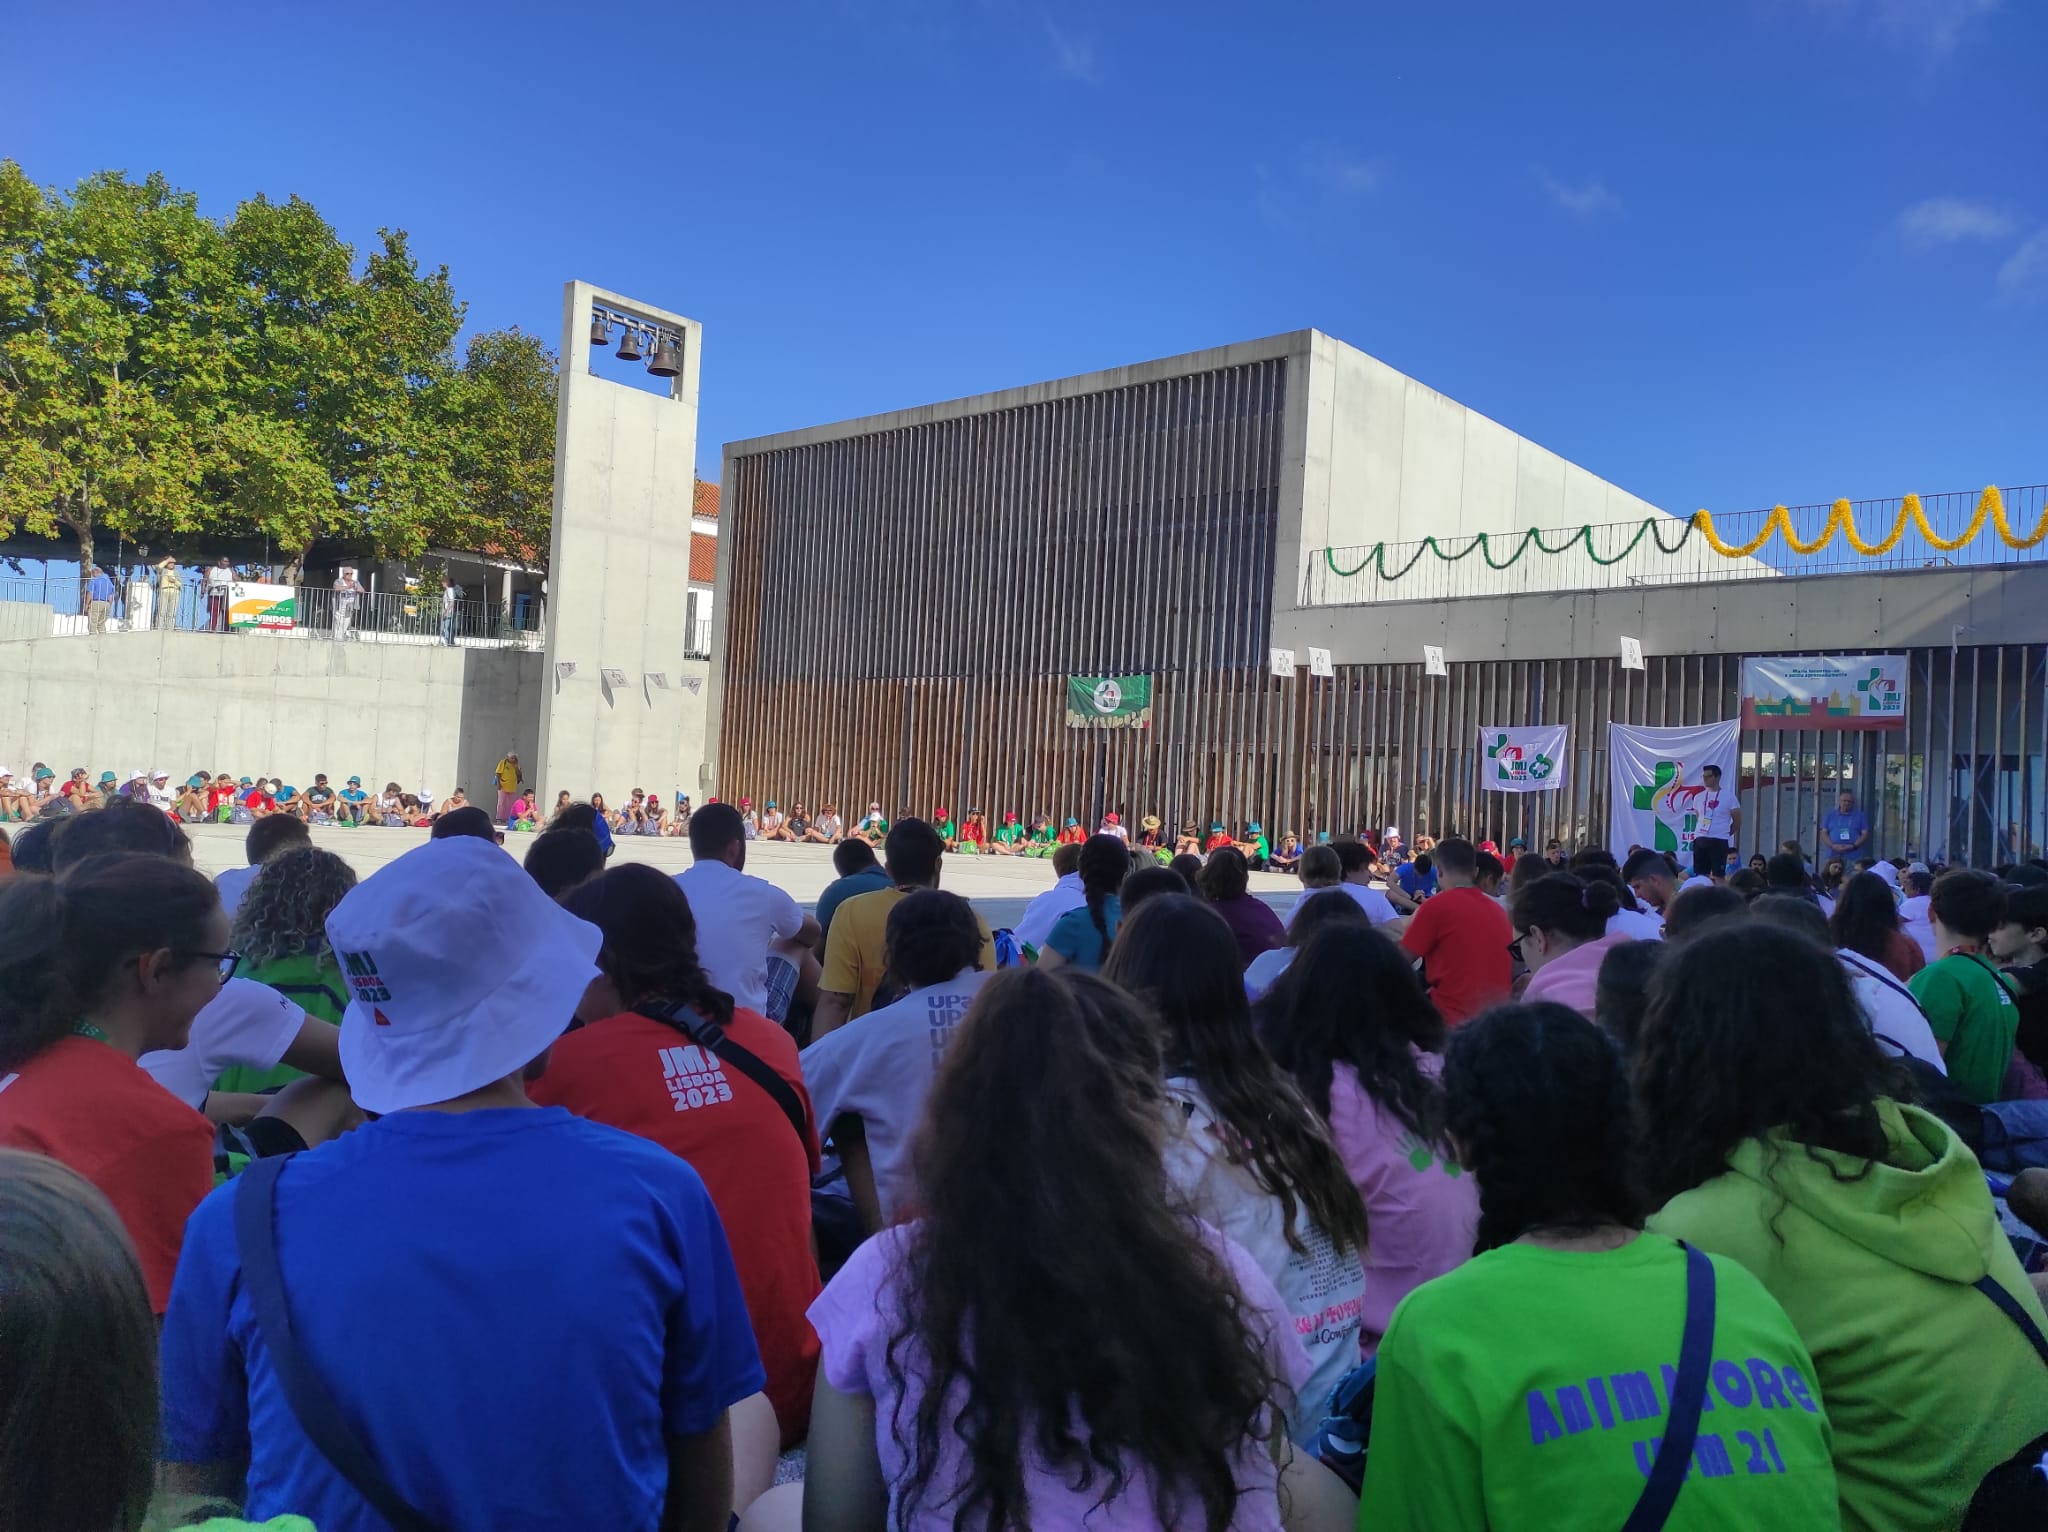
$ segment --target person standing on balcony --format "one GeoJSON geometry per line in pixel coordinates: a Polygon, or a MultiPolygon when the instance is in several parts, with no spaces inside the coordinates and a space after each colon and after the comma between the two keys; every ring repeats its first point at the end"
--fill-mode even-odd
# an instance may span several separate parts
{"type": "Polygon", "coordinates": [[[174,556],[166,555],[158,563],[156,606],[154,616],[154,628],[163,631],[175,630],[182,596],[183,577],[174,556]]]}
{"type": "Polygon", "coordinates": [[[364,589],[353,566],[342,566],[334,583],[332,637],[335,642],[346,642],[350,637],[357,608],[364,589]]]}
{"type": "Polygon", "coordinates": [[[452,579],[452,575],[444,574],[440,608],[440,625],[442,644],[451,647],[456,646],[455,631],[457,607],[460,591],[452,579]]]}
{"type": "Polygon", "coordinates": [[[227,555],[222,554],[214,565],[207,570],[208,632],[227,632],[229,627],[230,589],[234,578],[232,566],[227,555]]]}
{"type": "Polygon", "coordinates": [[[96,564],[91,566],[87,594],[87,607],[90,632],[95,635],[105,633],[107,620],[116,596],[115,586],[102,568],[96,564]]]}

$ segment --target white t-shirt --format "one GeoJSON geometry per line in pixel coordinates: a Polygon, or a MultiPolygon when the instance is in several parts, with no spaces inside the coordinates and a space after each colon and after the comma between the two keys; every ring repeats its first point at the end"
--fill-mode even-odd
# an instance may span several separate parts
{"type": "Polygon", "coordinates": [[[1127,828],[1120,823],[1115,825],[1105,824],[1095,833],[1113,836],[1128,843],[1129,835],[1127,828]]]}
{"type": "Polygon", "coordinates": [[[1871,1031],[1888,1053],[1907,1055],[1926,1062],[1945,1075],[1945,1064],[1927,1017],[1909,989],[1880,964],[1856,952],[1844,948],[1837,952],[1871,1031]]]}
{"type": "Polygon", "coordinates": [[[1713,886],[1714,879],[1701,875],[1695,875],[1685,879],[1679,886],[1677,892],[1681,893],[1694,888],[1713,886]]]}
{"type": "Polygon", "coordinates": [[[797,935],[804,925],[803,911],[789,894],[758,878],[739,872],[722,862],[701,859],[674,879],[687,895],[696,924],[698,960],[712,986],[731,995],[736,1005],[765,1015],[768,998],[767,957],[772,944],[797,935]]]}
{"type": "Polygon", "coordinates": [[[263,1071],[277,1066],[308,1018],[301,1007],[274,989],[250,979],[232,977],[195,1017],[185,1048],[144,1053],[137,1062],[161,1085],[193,1108],[202,1108],[208,1092],[226,1069],[239,1064],[263,1071]]]}
{"type": "Polygon", "coordinates": [[[167,786],[159,786],[152,782],[148,789],[147,798],[152,805],[167,812],[174,808],[176,800],[167,786]]]}
{"type": "Polygon", "coordinates": [[[208,568],[205,580],[210,591],[225,591],[233,581],[234,576],[232,570],[215,565],[208,568]]]}
{"type": "Polygon", "coordinates": [[[1725,788],[1716,790],[1703,790],[1700,800],[1700,821],[1695,836],[1733,840],[1733,814],[1740,806],[1740,799],[1734,791],[1725,788]]]}
{"type": "Polygon", "coordinates": [[[884,1222],[892,1222],[898,1210],[916,1200],[909,1146],[940,1063],[957,1025],[989,975],[969,968],[945,983],[915,991],[823,1037],[801,1052],[802,1069],[821,1133],[836,1117],[849,1115],[861,1118],[884,1222]]]}
{"type": "Polygon", "coordinates": [[[1610,937],[1618,936],[1634,940],[1662,940],[1664,935],[1662,918],[1653,913],[1631,909],[1621,909],[1609,918],[1603,935],[1610,937]]]}
{"type": "Polygon", "coordinates": [[[1235,1164],[1199,1084],[1177,1077],[1166,1083],[1172,1113],[1181,1130],[1169,1137],[1164,1158],[1168,1178],[1187,1201],[1190,1210],[1240,1244],[1271,1281],[1289,1307],[1296,1333],[1314,1368],[1309,1381],[1300,1390],[1287,1426],[1298,1444],[1311,1439],[1333,1388],[1360,1359],[1366,1274],[1358,1251],[1339,1253],[1328,1235],[1313,1224],[1297,1202],[1295,1233],[1304,1250],[1297,1252],[1287,1241],[1280,1200],[1264,1190],[1244,1165],[1235,1164]]]}
{"type": "Polygon", "coordinates": [[[1939,959],[1930,913],[1931,899],[1929,895],[1914,895],[1902,901],[1899,912],[1902,928],[1920,947],[1928,964],[1939,959]]]}
{"type": "Polygon", "coordinates": [[[1086,898],[1078,871],[1059,878],[1054,886],[1034,898],[1012,932],[1021,945],[1043,948],[1060,916],[1071,910],[1085,906],[1086,898]]]}
{"type": "Polygon", "coordinates": [[[258,866],[248,865],[226,869],[215,877],[215,885],[225,912],[232,921],[242,901],[259,870],[258,866]]]}
{"type": "Polygon", "coordinates": [[[444,586],[441,595],[441,611],[444,616],[453,615],[458,598],[458,588],[453,586],[444,586]]]}
{"type": "Polygon", "coordinates": [[[1290,965],[1296,950],[1292,946],[1271,949],[1258,955],[1245,970],[1244,983],[1248,999],[1256,1003],[1276,983],[1290,965]]]}

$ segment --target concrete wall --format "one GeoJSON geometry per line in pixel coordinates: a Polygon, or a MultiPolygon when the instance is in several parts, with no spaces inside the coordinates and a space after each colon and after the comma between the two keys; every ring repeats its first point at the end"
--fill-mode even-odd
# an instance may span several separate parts
{"type": "Polygon", "coordinates": [[[1480,598],[1465,601],[1385,603],[1276,612],[1274,646],[1329,648],[1335,665],[1420,661],[1423,644],[1442,645],[1448,662],[1614,657],[1623,634],[1641,639],[1648,654],[1746,654],[1949,645],[1977,646],[2040,642],[2048,603],[2048,564],[2003,569],[1910,571],[1480,598]]]}
{"type": "Polygon", "coordinates": [[[536,759],[542,658],[533,651],[287,642],[257,636],[145,632],[27,640],[0,648],[0,760],[24,775],[33,759],[45,761],[61,775],[77,764],[118,773],[163,768],[179,782],[196,770],[275,774],[302,788],[321,770],[338,785],[353,773],[379,789],[388,780],[444,795],[460,784],[476,798],[490,790],[490,769],[507,748],[536,759]]]}
{"type": "Polygon", "coordinates": [[[694,485],[701,326],[685,318],[574,281],[566,285],[558,401],[556,474],[550,569],[546,680],[535,775],[548,802],[563,787],[580,796],[594,784],[611,796],[613,781],[627,785],[695,784],[704,758],[701,702],[679,686],[687,644],[686,605],[694,485]],[[597,376],[589,370],[589,329],[594,303],[654,322],[684,337],[684,370],[665,397],[597,376]],[[560,662],[575,664],[573,676],[557,677],[560,662]],[[606,680],[606,668],[621,674],[617,685],[606,680]]]}
{"type": "MultiPolygon", "coordinates": [[[[1418,594],[1466,596],[1539,588],[1620,586],[1669,568],[1668,559],[1645,541],[1626,557],[1605,567],[1582,555],[1546,556],[1531,552],[1509,570],[1489,570],[1479,554],[1440,569],[1425,553],[1424,566],[1399,587],[1383,587],[1371,572],[1347,578],[1332,575],[1321,563],[1323,549],[1415,543],[1428,536],[1463,543],[1476,534],[1565,529],[1678,518],[1327,334],[1306,332],[1290,384],[1290,409],[1302,464],[1300,536],[1283,540],[1276,572],[1276,610],[1307,600],[1314,604],[1372,601],[1418,594]],[[1433,573],[1456,582],[1440,591],[1420,590],[1433,573]]],[[[1723,578],[1768,577],[1776,572],[1753,559],[1730,563],[1723,578]]],[[[1609,557],[1618,549],[1601,533],[1600,553],[1609,557]]]]}

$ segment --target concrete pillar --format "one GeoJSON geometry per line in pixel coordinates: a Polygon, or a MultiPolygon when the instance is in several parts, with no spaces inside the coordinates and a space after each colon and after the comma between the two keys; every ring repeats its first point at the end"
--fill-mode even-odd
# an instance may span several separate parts
{"type": "Polygon", "coordinates": [[[686,639],[685,599],[694,486],[701,324],[577,281],[566,284],[558,393],[557,440],[539,758],[534,775],[548,804],[562,788],[581,800],[597,789],[616,804],[636,785],[659,790],[674,781],[694,781],[703,753],[702,725],[686,726],[679,680],[686,639]],[[594,304],[655,324],[683,338],[684,366],[665,396],[597,376],[591,371],[589,331],[594,304]]]}

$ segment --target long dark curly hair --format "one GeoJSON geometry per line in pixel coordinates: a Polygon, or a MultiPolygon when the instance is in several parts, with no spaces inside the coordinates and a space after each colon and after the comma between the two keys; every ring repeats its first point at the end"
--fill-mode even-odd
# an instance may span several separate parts
{"type": "Polygon", "coordinates": [[[1226,922],[1211,906],[1191,896],[1170,895],[1150,900],[1121,927],[1104,969],[1105,976],[1153,1009],[1161,1025],[1168,1074],[1191,1076],[1228,1132],[1234,1156],[1266,1191],[1280,1200],[1289,1245],[1300,1251],[1295,1227],[1297,1207],[1342,1250],[1363,1249],[1366,1239],[1366,1209],[1320,1116],[1261,1044],[1253,1027],[1235,941],[1226,922]]]}
{"type": "Polygon", "coordinates": [[[263,863],[235,912],[232,941],[235,949],[251,968],[296,955],[328,953],[325,919],[357,882],[356,872],[340,856],[309,844],[280,852],[263,863]]]}
{"type": "Polygon", "coordinates": [[[1507,1244],[1536,1228],[1568,1232],[1610,1223],[1640,1228],[1642,1214],[1627,1173],[1629,1095],[1621,1058],[1612,1038],[1573,1009],[1548,1002],[1497,1007],[1457,1027],[1447,1046],[1443,1076],[1447,1124],[1479,1186],[1480,1216],[1475,1248],[1482,1252],[1507,1244]]]}
{"type": "Polygon", "coordinates": [[[1651,1208],[1722,1174],[1738,1144],[1780,1130],[1843,1182],[1861,1179],[1888,1148],[1876,1103],[1885,1097],[1912,1098],[1911,1081],[1874,1042],[1838,958],[1805,934],[1767,921],[1711,929],[1666,956],[1651,979],[1649,1006],[1634,1057],[1635,1161],[1651,1208]],[[1848,1175],[1815,1152],[1825,1149],[1867,1163],[1848,1175]]]}
{"type": "MultiPolygon", "coordinates": [[[[1415,1050],[1441,1053],[1447,1029],[1408,958],[1394,942],[1362,922],[1342,920],[1313,934],[1254,1011],[1259,1035],[1279,1066],[1288,1072],[1319,1114],[1328,1121],[1333,1065],[1350,1063],[1367,1094],[1426,1142],[1443,1145],[1442,1091],[1419,1067],[1415,1050]]],[[[1328,896],[1353,903],[1345,894],[1328,896]]]]}
{"type": "Polygon", "coordinates": [[[1179,1502],[1198,1500],[1209,1532],[1226,1529],[1237,1510],[1236,1458],[1271,1433],[1275,1400],[1289,1406],[1230,1273],[1172,1193],[1161,1158],[1171,1111],[1161,1088],[1158,1043],[1150,1019],[1122,992],[1091,974],[1022,968],[997,973],[979,993],[945,1054],[912,1150],[924,1213],[905,1238],[902,1321],[884,1357],[895,1397],[889,1426],[910,1451],[900,1502],[906,1526],[929,1495],[945,1495],[956,1532],[1021,1532],[1033,1525],[1023,1466],[1034,1451],[1068,1484],[1110,1499],[1126,1491],[1131,1464],[1150,1470],[1159,1525],[1175,1525],[1179,1502]],[[911,1369],[924,1371],[922,1398],[908,1420],[903,1402],[911,1369]],[[934,1483],[941,1460],[962,1450],[962,1482],[934,1483]],[[1141,1303],[1105,1302],[1115,1293],[1143,1294],[1141,1303]]]}

